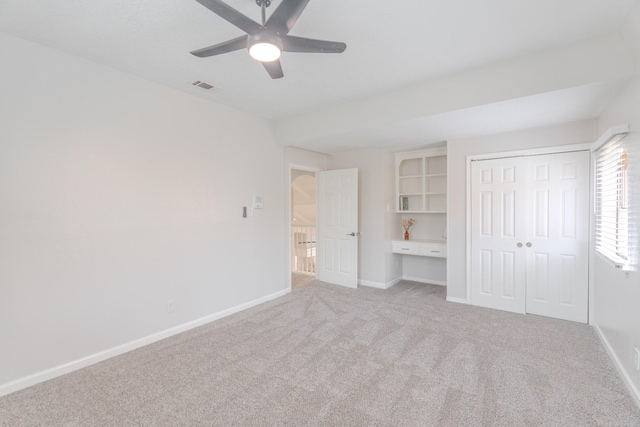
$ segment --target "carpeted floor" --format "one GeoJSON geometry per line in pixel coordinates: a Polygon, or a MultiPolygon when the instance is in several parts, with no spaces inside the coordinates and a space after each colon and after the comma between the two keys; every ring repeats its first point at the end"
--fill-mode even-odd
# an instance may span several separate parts
{"type": "Polygon", "coordinates": [[[167,425],[273,426],[277,425],[368,426],[640,426],[640,413],[591,327],[580,324],[534,316],[527,316],[444,302],[445,288],[405,281],[387,290],[363,288],[354,290],[326,284],[310,279],[296,281],[291,294],[229,317],[70,374],[0,398],[0,426],[45,425],[86,426],[167,425]]]}

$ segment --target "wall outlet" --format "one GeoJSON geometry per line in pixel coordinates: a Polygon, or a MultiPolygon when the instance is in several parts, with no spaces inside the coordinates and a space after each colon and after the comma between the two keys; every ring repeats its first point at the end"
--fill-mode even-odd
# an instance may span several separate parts
{"type": "Polygon", "coordinates": [[[640,371],[640,347],[636,346],[635,348],[634,346],[634,353],[633,358],[634,366],[637,371],[640,371]]]}
{"type": "Polygon", "coordinates": [[[173,313],[175,310],[175,305],[174,300],[167,300],[166,303],[166,308],[167,314],[173,313]]]}

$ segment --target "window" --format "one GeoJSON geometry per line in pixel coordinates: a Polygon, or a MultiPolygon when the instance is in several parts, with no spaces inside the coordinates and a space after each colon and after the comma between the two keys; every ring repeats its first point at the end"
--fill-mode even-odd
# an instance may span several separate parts
{"type": "MultiPolygon", "coordinates": [[[[633,189],[630,188],[630,162],[637,162],[629,151],[632,147],[630,143],[623,143],[625,132],[611,137],[596,151],[596,230],[595,241],[597,253],[604,257],[617,268],[625,270],[632,270],[637,264],[637,246],[631,238],[635,233],[636,224],[630,212],[630,206],[639,201],[634,198],[633,189]]],[[[639,193],[635,193],[636,198],[639,193]]]]}

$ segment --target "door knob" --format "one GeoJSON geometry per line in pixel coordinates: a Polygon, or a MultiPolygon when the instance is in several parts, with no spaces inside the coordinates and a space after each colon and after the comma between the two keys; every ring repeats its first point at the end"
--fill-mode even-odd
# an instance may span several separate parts
{"type": "Polygon", "coordinates": [[[523,245],[523,244],[519,242],[518,244],[517,242],[517,247],[522,247],[523,245]]]}
{"type": "Polygon", "coordinates": [[[526,245],[527,247],[531,247],[532,245],[532,243],[531,242],[527,242],[526,245]]]}
{"type": "Polygon", "coordinates": [[[349,236],[357,237],[355,236],[360,236],[360,232],[353,232],[351,233],[346,234],[349,236]]]}

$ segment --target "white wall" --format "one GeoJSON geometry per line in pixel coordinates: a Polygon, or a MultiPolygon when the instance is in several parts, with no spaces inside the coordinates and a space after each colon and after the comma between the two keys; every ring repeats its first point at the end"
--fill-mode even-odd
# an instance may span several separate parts
{"type": "Polygon", "coordinates": [[[551,147],[581,143],[592,143],[595,139],[595,123],[591,121],[584,121],[543,128],[465,139],[448,141],[448,204],[447,208],[448,226],[447,295],[450,299],[466,300],[467,296],[466,279],[467,264],[466,255],[466,238],[467,156],[477,154],[495,153],[547,147],[551,147]]]}
{"type": "Polygon", "coordinates": [[[0,83],[0,344],[0,392],[8,383],[254,300],[285,291],[285,256],[283,148],[274,143],[273,129],[266,121],[7,35],[0,33],[0,55],[3,59],[0,83]],[[244,220],[241,212],[255,194],[264,196],[265,208],[244,220]],[[165,303],[173,299],[176,311],[168,315],[165,303]]]}
{"type": "MultiPolygon", "coordinates": [[[[415,221],[410,231],[410,239],[435,240],[444,240],[447,232],[447,214],[435,213],[413,213],[411,214],[401,214],[403,219],[413,218],[415,221]]],[[[401,228],[400,232],[404,232],[401,228]]]]}
{"type": "Polygon", "coordinates": [[[401,226],[402,222],[402,218],[401,214],[396,213],[396,203],[395,182],[396,178],[395,165],[395,156],[389,152],[382,155],[383,159],[383,166],[380,171],[384,171],[384,189],[385,201],[384,205],[385,255],[385,266],[386,272],[385,281],[385,287],[394,284],[402,275],[402,255],[395,254],[391,253],[391,240],[398,240],[402,238],[403,231],[401,226]]]}
{"type": "Polygon", "coordinates": [[[335,153],[329,157],[328,162],[329,169],[359,168],[359,226],[361,234],[359,242],[359,282],[368,286],[385,287],[401,275],[399,260],[399,255],[391,253],[391,240],[399,237],[399,232],[394,232],[400,223],[400,215],[395,213],[394,174],[394,159],[392,154],[386,150],[376,149],[364,149],[335,153]]]}
{"type": "MultiPolygon", "coordinates": [[[[640,371],[635,370],[633,363],[633,346],[640,348],[640,272],[625,273],[617,271],[596,256],[594,261],[595,287],[595,305],[594,321],[622,371],[626,381],[634,388],[636,400],[640,406],[640,371]]],[[[625,123],[630,124],[631,131],[624,141],[640,145],[640,71],[636,71],[635,77],[597,120],[599,135],[612,126],[625,123]]],[[[638,5],[630,16],[623,32],[624,37],[640,66],[640,5],[638,5]]],[[[631,159],[630,162],[639,162],[640,159],[631,159]]],[[[640,185],[637,177],[633,184],[640,185]]],[[[640,203],[640,201],[632,201],[632,203],[640,203]]]]}
{"type": "MultiPolygon", "coordinates": [[[[295,147],[284,147],[284,159],[285,171],[288,173],[290,165],[307,167],[321,170],[325,170],[327,167],[327,163],[328,155],[295,147]]],[[[288,193],[289,189],[289,183],[287,183],[286,190],[288,193]]]]}

